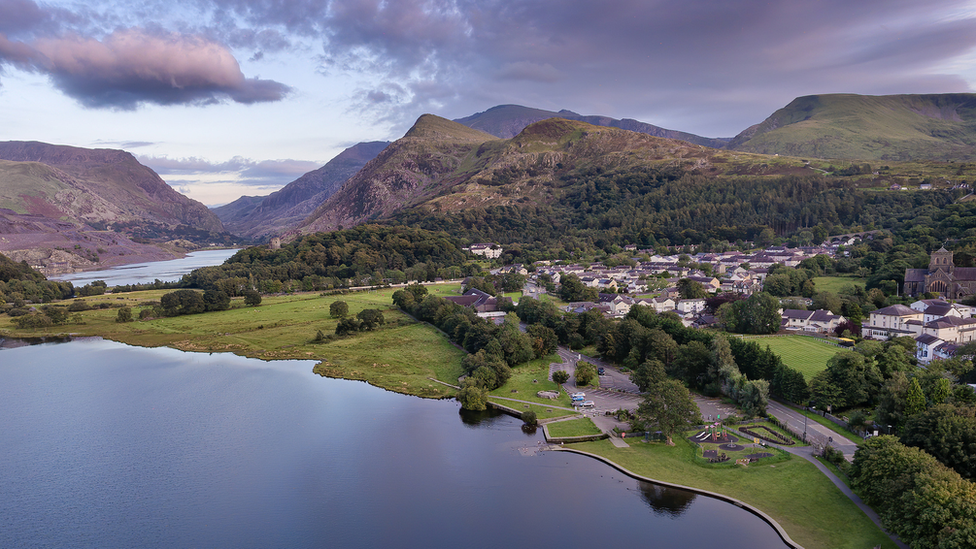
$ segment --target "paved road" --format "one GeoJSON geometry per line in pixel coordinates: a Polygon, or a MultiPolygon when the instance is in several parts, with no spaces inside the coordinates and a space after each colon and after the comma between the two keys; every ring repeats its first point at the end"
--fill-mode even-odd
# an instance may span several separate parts
{"type": "Polygon", "coordinates": [[[853,461],[853,455],[857,448],[857,442],[851,440],[842,435],[807,418],[797,411],[781,403],[770,400],[767,409],[770,414],[789,426],[791,430],[801,434],[806,432],[809,441],[815,445],[822,445],[826,443],[843,452],[846,460],[853,461]]]}

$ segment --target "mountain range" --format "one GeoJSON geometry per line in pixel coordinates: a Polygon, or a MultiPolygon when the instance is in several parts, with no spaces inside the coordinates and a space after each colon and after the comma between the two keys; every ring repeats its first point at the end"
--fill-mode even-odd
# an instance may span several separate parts
{"type": "Polygon", "coordinates": [[[0,250],[78,248],[79,260],[104,255],[138,255],[132,245],[170,240],[227,241],[229,232],[253,240],[333,229],[400,216],[404,212],[450,215],[485,207],[548,207],[564,199],[566,181],[602,174],[682,173],[717,178],[822,174],[863,161],[969,162],[976,159],[976,94],[868,96],[837,94],[800,97],[732,139],[709,138],[662,128],[634,120],[503,105],[453,121],[424,114],[402,138],[392,142],[361,143],[347,149],[320,168],[306,174],[266,197],[244,197],[213,210],[178,193],[125,150],[86,149],[33,142],[0,142],[0,250]],[[108,251],[114,242],[124,247],[117,253],[108,251]]]}

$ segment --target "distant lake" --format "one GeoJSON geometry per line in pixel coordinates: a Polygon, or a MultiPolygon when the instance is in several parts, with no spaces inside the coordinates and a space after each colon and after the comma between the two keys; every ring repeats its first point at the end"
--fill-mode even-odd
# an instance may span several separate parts
{"type": "Polygon", "coordinates": [[[90,271],[49,277],[52,279],[72,282],[76,286],[83,286],[96,280],[103,280],[110,286],[151,283],[158,279],[164,282],[174,282],[195,269],[208,266],[220,265],[227,259],[236,253],[239,249],[222,249],[191,252],[186,257],[171,260],[124,265],[102,270],[90,271]]]}
{"type": "Polygon", "coordinates": [[[312,361],[266,362],[224,354],[186,353],[170,349],[144,349],[95,339],[0,349],[0,547],[193,547],[226,548],[529,547],[784,548],[771,526],[745,510],[714,499],[633,480],[595,460],[567,453],[536,451],[543,436],[522,432],[520,421],[505,415],[464,413],[454,400],[427,400],[388,392],[359,382],[321,378],[311,373],[312,361]]]}

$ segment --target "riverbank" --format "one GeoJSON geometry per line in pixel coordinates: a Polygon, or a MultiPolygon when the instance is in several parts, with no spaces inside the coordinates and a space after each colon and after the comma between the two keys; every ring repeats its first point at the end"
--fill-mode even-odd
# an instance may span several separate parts
{"type": "MultiPolygon", "coordinates": [[[[67,325],[41,330],[15,330],[8,316],[0,316],[0,335],[37,337],[64,334],[95,336],[142,347],[170,347],[186,351],[230,353],[263,360],[294,359],[317,359],[316,373],[330,377],[360,380],[391,391],[430,398],[452,397],[455,390],[430,378],[454,384],[462,372],[460,365],[465,352],[452,345],[442,333],[400,312],[392,304],[392,289],[327,296],[311,293],[265,297],[259,307],[244,307],[242,300],[234,300],[232,310],[127,323],[116,323],[117,308],[94,309],[73,314],[67,325]],[[333,337],[337,321],[329,316],[329,306],[337,300],[346,301],[353,316],[365,308],[381,309],[387,323],[377,330],[342,338],[333,337]],[[319,330],[325,341],[313,344],[319,330]]],[[[617,450],[607,441],[576,444],[572,447],[603,456],[642,476],[720,493],[746,502],[769,514],[786,529],[790,536],[807,549],[818,547],[893,547],[887,537],[810,464],[797,459],[766,466],[739,468],[703,466],[693,463],[693,450],[686,441],[673,448],[661,445],[635,443],[617,450]]],[[[510,387],[500,389],[495,397],[535,400],[536,390],[549,388],[548,365],[553,356],[517,368],[510,387]]],[[[158,301],[166,290],[95,296],[81,300],[96,307],[100,303],[132,307],[135,318],[146,303],[158,301]]],[[[456,295],[459,288],[455,285],[428,286],[433,295],[456,295]]],[[[536,403],[547,410],[560,404],[559,400],[536,403]]]]}
{"type": "Polygon", "coordinates": [[[664,444],[629,441],[627,448],[617,448],[607,441],[576,443],[568,447],[610,462],[619,469],[631,475],[718,494],[743,502],[765,513],[782,527],[792,540],[806,549],[860,549],[879,546],[888,549],[896,549],[896,545],[847,497],[811,463],[796,458],[770,465],[728,466],[702,466],[693,462],[694,448],[685,440],[676,438],[673,448],[664,444]]]}
{"type": "MultiPolygon", "coordinates": [[[[88,297],[79,299],[96,308],[103,302],[115,308],[95,309],[70,314],[68,324],[39,330],[17,330],[7,315],[0,316],[0,334],[10,337],[31,337],[69,335],[84,337],[95,336],[127,344],[146,347],[170,347],[186,351],[207,352],[227,352],[262,360],[300,359],[320,361],[316,372],[334,378],[361,380],[390,391],[431,398],[454,397],[454,391],[427,378],[433,378],[454,383],[462,373],[461,362],[464,352],[451,344],[444,335],[402,313],[392,305],[392,289],[323,297],[316,293],[266,296],[259,307],[245,307],[242,300],[235,299],[230,310],[210,313],[123,323],[116,323],[117,307],[131,306],[135,319],[147,304],[159,300],[166,290],[146,291],[88,297]],[[351,317],[366,308],[381,309],[386,321],[378,330],[342,337],[334,337],[337,320],[330,317],[329,306],[336,300],[346,301],[351,317]],[[313,343],[319,330],[326,338],[320,343],[313,343]]],[[[457,287],[431,286],[431,293],[444,295],[456,292],[457,287]]]]}

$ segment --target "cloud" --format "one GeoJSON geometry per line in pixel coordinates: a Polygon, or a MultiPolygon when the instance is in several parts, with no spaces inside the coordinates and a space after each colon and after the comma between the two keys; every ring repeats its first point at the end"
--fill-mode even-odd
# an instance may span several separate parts
{"type": "Polygon", "coordinates": [[[283,159],[256,161],[240,157],[235,157],[227,161],[217,163],[196,157],[182,158],[171,158],[164,156],[139,156],[138,160],[158,173],[168,182],[181,181],[188,176],[213,176],[223,174],[224,177],[230,176],[236,184],[241,185],[265,187],[270,186],[281,186],[295,180],[299,177],[322,166],[319,162],[290,159],[283,159]]]}
{"type": "Polygon", "coordinates": [[[275,81],[244,77],[236,60],[227,48],[218,43],[200,36],[171,33],[154,33],[141,28],[130,28],[116,31],[99,40],[78,35],[37,38],[28,42],[13,42],[0,35],[0,61],[6,61],[24,69],[47,74],[61,91],[88,107],[131,110],[148,103],[162,105],[187,104],[210,104],[229,100],[245,104],[282,100],[292,89],[275,81]]]}

